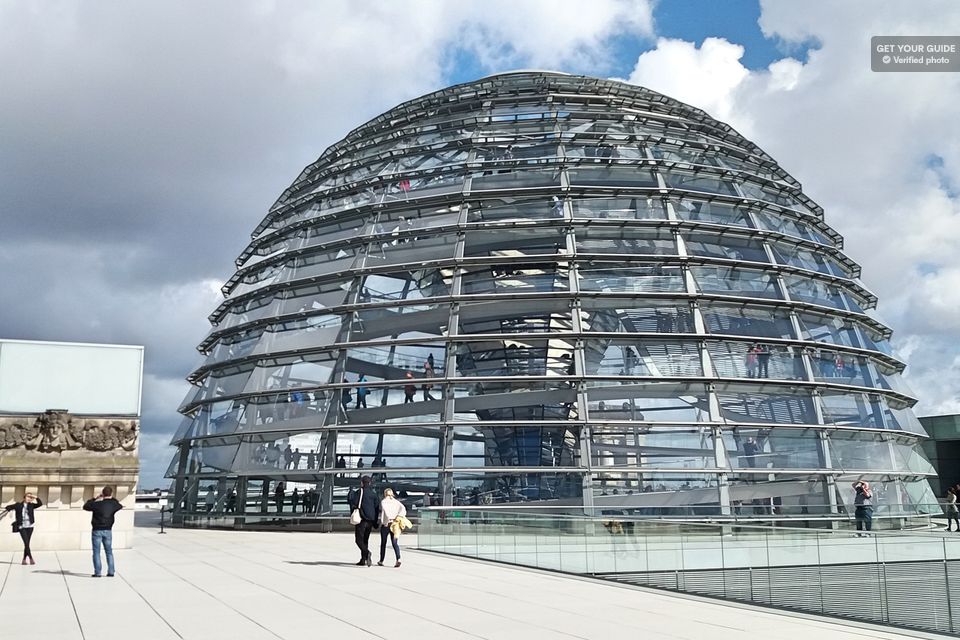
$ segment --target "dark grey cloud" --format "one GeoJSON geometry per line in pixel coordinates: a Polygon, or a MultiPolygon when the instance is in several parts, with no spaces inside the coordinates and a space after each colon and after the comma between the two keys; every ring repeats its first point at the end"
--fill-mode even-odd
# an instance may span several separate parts
{"type": "Polygon", "coordinates": [[[458,47],[471,49],[482,65],[517,65],[549,57],[568,69],[589,70],[602,61],[608,38],[626,29],[649,32],[649,6],[641,0],[595,0],[588,19],[543,0],[527,2],[520,14],[506,0],[474,5],[431,0],[366,5],[348,1],[275,3],[269,0],[139,3],[124,0],[44,2],[7,0],[0,9],[0,337],[145,344],[143,483],[158,485],[170,454],[164,444],[180,421],[175,409],[189,388],[182,378],[199,362],[195,346],[209,329],[206,317],[219,300],[217,290],[269,206],[304,167],[347,131],[398,103],[442,86],[458,47]],[[482,42],[462,38],[478,24],[488,39],[482,42]],[[489,52],[505,49],[512,55],[490,61],[489,52]],[[533,17],[540,28],[526,28],[533,17]]]}

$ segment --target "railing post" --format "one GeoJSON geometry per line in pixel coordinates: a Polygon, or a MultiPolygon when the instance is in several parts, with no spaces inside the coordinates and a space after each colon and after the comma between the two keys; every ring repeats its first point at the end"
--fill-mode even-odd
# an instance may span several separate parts
{"type": "Polygon", "coordinates": [[[942,536],[941,540],[943,549],[943,564],[945,587],[944,593],[948,594],[947,601],[948,625],[951,632],[956,632],[957,628],[954,626],[951,601],[949,596],[950,592],[949,567],[947,561],[946,538],[942,536]]]}

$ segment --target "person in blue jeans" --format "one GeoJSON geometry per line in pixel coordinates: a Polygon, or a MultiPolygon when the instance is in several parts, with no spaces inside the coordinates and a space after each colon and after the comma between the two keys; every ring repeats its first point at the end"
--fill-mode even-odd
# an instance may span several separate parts
{"type": "Polygon", "coordinates": [[[93,577],[97,578],[101,576],[102,568],[100,553],[102,545],[106,554],[107,562],[107,576],[112,578],[115,574],[115,565],[112,547],[112,530],[116,513],[124,507],[113,497],[113,488],[107,485],[97,497],[85,502],[83,509],[92,512],[92,533],[91,537],[94,569],[93,577]]]}

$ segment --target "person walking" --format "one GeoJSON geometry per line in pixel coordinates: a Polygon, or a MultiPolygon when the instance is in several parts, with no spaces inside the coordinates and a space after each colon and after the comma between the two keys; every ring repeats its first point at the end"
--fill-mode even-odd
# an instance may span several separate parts
{"type": "Polygon", "coordinates": [[[359,566],[371,566],[372,562],[369,547],[369,538],[372,530],[377,527],[381,519],[381,502],[376,493],[371,487],[372,481],[371,476],[365,475],[361,477],[361,486],[347,497],[351,512],[351,522],[355,524],[355,542],[361,553],[361,560],[355,564],[359,566]],[[356,516],[360,517],[359,521],[355,522],[356,516]],[[357,512],[355,517],[353,511],[357,512]]]}
{"type": "MultiPolygon", "coordinates": [[[[349,404],[351,401],[351,392],[349,388],[342,388],[340,391],[340,398],[342,407],[345,412],[349,408],[349,404]]],[[[348,384],[350,382],[345,374],[342,381],[344,384],[348,384]]]]}
{"type": "MultiPolygon", "coordinates": [[[[409,403],[413,403],[416,392],[416,385],[409,382],[403,386],[404,394],[404,404],[409,403]]],[[[414,377],[413,372],[407,371],[405,376],[407,380],[412,380],[414,377]]]]}
{"type": "Polygon", "coordinates": [[[109,486],[105,486],[97,497],[84,502],[83,509],[92,512],[92,533],[91,537],[94,569],[93,577],[97,578],[101,576],[102,567],[100,554],[101,544],[106,554],[107,564],[107,576],[112,578],[115,574],[115,565],[112,547],[112,529],[115,519],[115,514],[124,507],[113,497],[113,489],[109,486]]]}
{"type": "Polygon", "coordinates": [[[406,517],[406,509],[402,502],[396,499],[392,488],[386,488],[384,492],[384,497],[381,503],[380,521],[380,554],[378,566],[384,566],[387,540],[390,539],[396,559],[395,568],[399,568],[401,564],[401,556],[398,538],[400,531],[398,527],[395,531],[393,526],[398,517],[406,517]]]}
{"type": "Polygon", "coordinates": [[[870,532],[872,529],[872,517],[873,513],[872,494],[868,482],[862,481],[858,481],[853,484],[855,492],[855,511],[856,527],[858,532],[857,536],[866,535],[858,533],[862,531],[870,532]]]}
{"type": "Polygon", "coordinates": [[[33,493],[27,492],[21,501],[6,506],[4,516],[8,512],[14,512],[15,520],[13,524],[13,532],[19,532],[24,546],[22,564],[36,565],[31,551],[30,543],[35,523],[35,508],[43,506],[43,502],[33,493]]]}
{"type": "Polygon", "coordinates": [[[960,509],[958,509],[957,500],[957,494],[953,488],[949,488],[946,493],[946,498],[947,504],[945,510],[948,521],[948,532],[952,530],[952,524],[955,520],[957,524],[957,531],[960,532],[960,509]]]}

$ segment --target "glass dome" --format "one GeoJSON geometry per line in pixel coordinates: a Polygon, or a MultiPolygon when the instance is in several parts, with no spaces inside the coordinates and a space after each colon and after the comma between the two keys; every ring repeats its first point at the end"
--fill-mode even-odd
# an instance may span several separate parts
{"type": "Polygon", "coordinates": [[[207,360],[188,377],[194,387],[180,408],[185,420],[172,441],[179,448],[167,474],[176,480],[177,510],[183,515],[209,510],[249,514],[304,512],[289,502],[292,489],[308,493],[310,514],[344,512],[344,493],[368,467],[377,483],[394,487],[409,504],[520,504],[674,517],[844,517],[852,507],[852,480],[873,481],[879,517],[915,516],[932,508],[926,478],[934,472],[916,445],[925,434],[910,408],[915,402],[899,376],[904,366],[887,346],[891,331],[871,314],[877,298],[860,283],[860,267],[843,253],[841,236],[824,222],[823,210],[762,150],[702,111],[641,87],[593,78],[533,71],[497,75],[439,91],[400,105],[349,133],[302,172],[257,225],[210,319],[213,329],[198,347],[207,360]]]}

